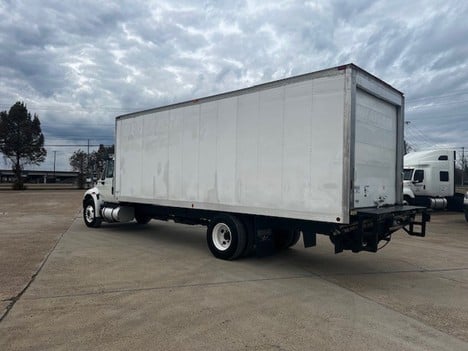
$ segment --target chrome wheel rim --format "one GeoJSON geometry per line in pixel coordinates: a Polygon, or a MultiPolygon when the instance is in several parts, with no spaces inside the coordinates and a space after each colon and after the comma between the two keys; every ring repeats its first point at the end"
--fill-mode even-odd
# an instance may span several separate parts
{"type": "Polygon", "coordinates": [[[88,223],[92,223],[95,217],[94,207],[92,205],[88,205],[85,209],[85,216],[86,220],[88,223]]]}

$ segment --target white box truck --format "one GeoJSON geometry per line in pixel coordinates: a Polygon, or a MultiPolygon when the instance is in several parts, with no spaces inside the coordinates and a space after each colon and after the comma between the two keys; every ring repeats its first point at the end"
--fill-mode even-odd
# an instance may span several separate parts
{"type": "Polygon", "coordinates": [[[110,160],[97,187],[86,192],[83,201],[83,216],[87,227],[98,227],[102,221],[109,222],[136,220],[140,224],[148,223],[149,219],[170,220],[181,223],[207,225],[207,244],[214,256],[223,259],[233,259],[255,252],[262,255],[274,249],[283,249],[296,244],[301,234],[306,247],[315,246],[317,233],[329,236],[337,253],[346,250],[376,252],[380,241],[389,241],[392,233],[401,228],[411,235],[424,236],[426,224],[430,217],[424,208],[402,205],[404,94],[353,64],[337,67],[222,94],[120,116],[116,118],[115,160],[110,160]]]}

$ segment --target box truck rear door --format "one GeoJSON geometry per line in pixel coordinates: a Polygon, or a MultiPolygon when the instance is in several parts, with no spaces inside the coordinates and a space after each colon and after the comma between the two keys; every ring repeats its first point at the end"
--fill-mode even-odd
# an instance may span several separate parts
{"type": "Polygon", "coordinates": [[[355,140],[354,157],[355,161],[354,178],[354,208],[373,207],[388,204],[395,204],[396,196],[396,173],[397,137],[397,107],[362,90],[357,89],[355,119],[355,140]]]}

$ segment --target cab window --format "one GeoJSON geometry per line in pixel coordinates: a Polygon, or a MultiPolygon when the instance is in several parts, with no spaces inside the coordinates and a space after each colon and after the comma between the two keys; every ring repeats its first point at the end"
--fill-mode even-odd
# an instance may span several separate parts
{"type": "Polygon", "coordinates": [[[412,178],[413,173],[413,169],[404,169],[403,179],[406,180],[411,180],[412,178]]]}
{"type": "Polygon", "coordinates": [[[419,183],[424,181],[424,170],[415,170],[414,175],[413,181],[414,179],[414,181],[419,183]]]}
{"type": "Polygon", "coordinates": [[[106,178],[113,178],[114,170],[114,160],[109,160],[107,161],[106,170],[106,178]]]}
{"type": "Polygon", "coordinates": [[[443,182],[448,182],[449,180],[449,172],[447,171],[440,171],[440,181],[443,182]]]}
{"type": "Polygon", "coordinates": [[[101,180],[105,180],[107,178],[113,178],[114,166],[114,160],[108,160],[107,162],[106,160],[101,176],[101,180]]]}

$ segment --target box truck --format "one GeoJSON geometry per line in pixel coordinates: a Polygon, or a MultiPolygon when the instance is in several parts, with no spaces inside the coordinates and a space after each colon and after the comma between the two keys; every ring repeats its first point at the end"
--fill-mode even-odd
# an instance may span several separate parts
{"type": "Polygon", "coordinates": [[[152,219],[207,226],[207,244],[214,257],[230,260],[256,252],[261,255],[297,244],[301,234],[305,247],[316,246],[316,234],[328,235],[337,254],[344,250],[377,252],[381,241],[388,242],[393,232],[403,228],[410,235],[423,236],[430,217],[425,208],[403,205],[402,195],[404,102],[404,94],[353,64],[341,66],[230,92],[120,116],[115,119],[115,160],[109,160],[97,187],[87,191],[83,199],[83,217],[87,227],[99,227],[102,222],[118,222],[135,220],[140,224],[146,224],[152,219]]]}
{"type": "Polygon", "coordinates": [[[455,171],[456,151],[451,149],[441,149],[439,150],[427,150],[408,153],[404,157],[404,184],[403,193],[405,202],[411,204],[424,206],[435,209],[443,209],[447,208],[453,210],[463,211],[463,203],[464,193],[456,193],[455,178],[455,171]]]}

